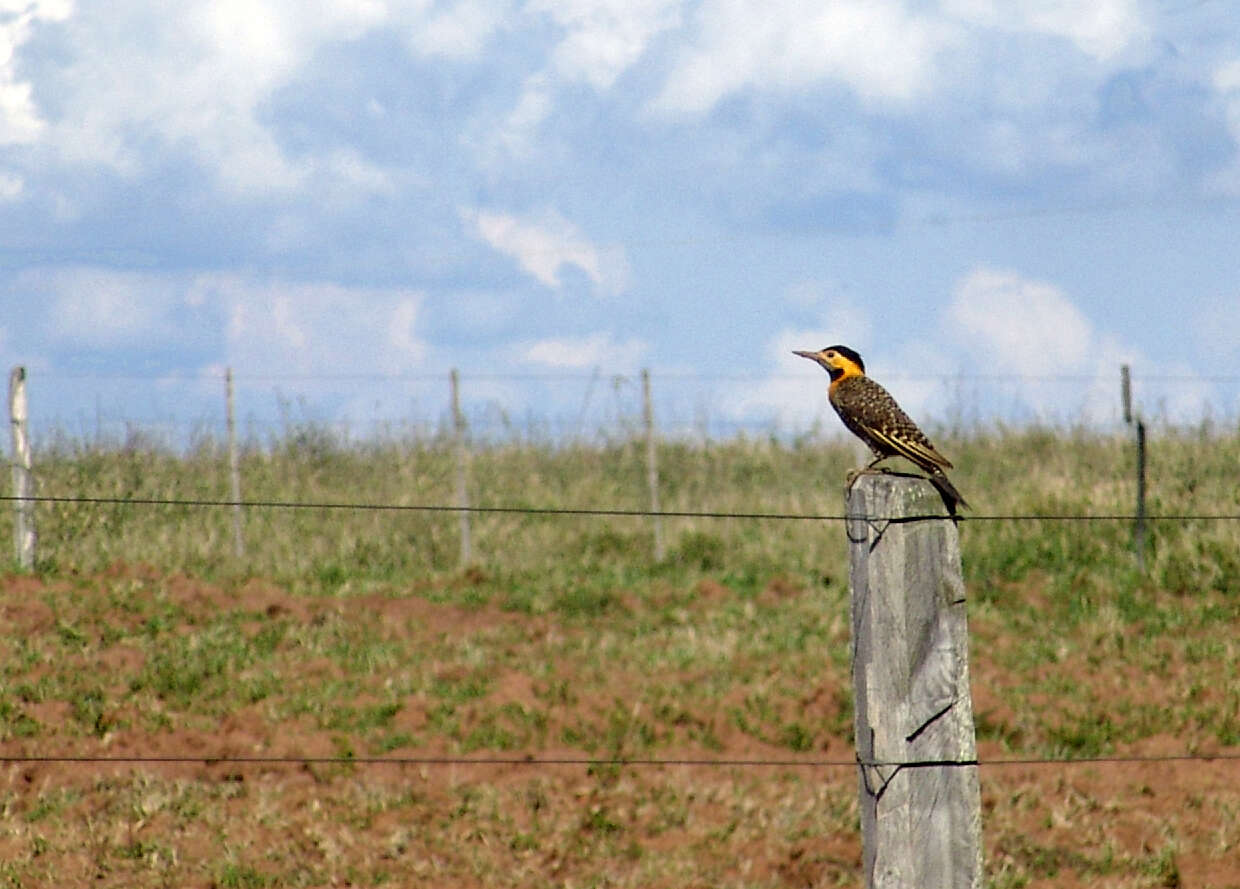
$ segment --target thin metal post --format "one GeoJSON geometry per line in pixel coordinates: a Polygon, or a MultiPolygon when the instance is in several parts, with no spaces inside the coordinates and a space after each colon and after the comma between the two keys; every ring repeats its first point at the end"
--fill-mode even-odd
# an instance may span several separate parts
{"type": "Polygon", "coordinates": [[[649,369],[643,369],[641,374],[643,401],[643,419],[645,431],[647,479],[654,538],[654,557],[657,562],[663,561],[666,554],[660,513],[659,490],[659,481],[657,465],[655,431],[649,369]]]}
{"type": "MultiPolygon", "coordinates": [[[[1133,543],[1139,571],[1144,572],[1145,567],[1146,515],[1146,427],[1140,416],[1135,415],[1135,426],[1137,452],[1136,469],[1137,477],[1136,514],[1133,531],[1133,543]]],[[[1133,425],[1134,417],[1132,406],[1131,377],[1129,365],[1125,364],[1121,366],[1121,392],[1124,420],[1126,424],[1133,425]]]]}
{"type": "Polygon", "coordinates": [[[14,537],[16,562],[21,570],[30,571],[34,567],[37,537],[36,532],[32,497],[33,493],[32,459],[27,427],[28,415],[28,404],[25,386],[26,372],[24,366],[14,366],[11,371],[9,382],[9,407],[11,422],[12,462],[12,479],[14,502],[14,537]]]}
{"type": "Polygon", "coordinates": [[[463,569],[471,563],[471,547],[467,474],[468,452],[465,440],[465,421],[460,404],[458,371],[454,368],[450,372],[451,406],[453,418],[454,441],[456,456],[456,501],[459,508],[460,564],[463,569]]]}
{"type": "Polygon", "coordinates": [[[226,418],[231,498],[233,502],[232,513],[233,541],[233,550],[235,558],[240,559],[244,556],[243,515],[241,503],[240,462],[236,434],[233,373],[230,366],[226,371],[226,418]]]}
{"type": "Polygon", "coordinates": [[[1136,425],[1137,455],[1137,486],[1136,519],[1134,531],[1134,546],[1136,551],[1138,568],[1144,573],[1145,565],[1146,518],[1146,430],[1144,422],[1138,418],[1136,425]]]}

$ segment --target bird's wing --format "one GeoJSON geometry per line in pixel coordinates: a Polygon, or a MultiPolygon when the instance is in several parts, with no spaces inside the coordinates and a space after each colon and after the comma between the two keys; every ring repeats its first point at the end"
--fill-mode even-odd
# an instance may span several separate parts
{"type": "Polygon", "coordinates": [[[944,469],[953,469],[953,464],[937,451],[915,428],[904,429],[898,428],[870,428],[870,433],[891,448],[897,453],[928,470],[935,468],[944,469]]]}

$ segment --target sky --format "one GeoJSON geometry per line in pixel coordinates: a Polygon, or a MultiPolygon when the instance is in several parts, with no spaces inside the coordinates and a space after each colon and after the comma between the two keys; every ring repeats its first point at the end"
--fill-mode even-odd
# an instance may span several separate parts
{"type": "Polygon", "coordinates": [[[251,432],[302,421],[337,422],[354,433],[444,422],[450,368],[460,369],[462,404],[476,429],[539,429],[552,435],[629,422],[640,408],[640,370],[650,369],[657,420],[669,429],[832,430],[821,371],[789,350],[848,344],[915,417],[944,426],[989,421],[1118,423],[1120,364],[1131,364],[1139,412],[1171,424],[1240,416],[1240,20],[1223,0],[994,0],[789,2],[784,0],[182,0],[178,3],[0,0],[0,361],[28,368],[31,418],[75,434],[139,424],[214,430],[223,414],[223,370],[233,369],[239,414],[251,432]]]}

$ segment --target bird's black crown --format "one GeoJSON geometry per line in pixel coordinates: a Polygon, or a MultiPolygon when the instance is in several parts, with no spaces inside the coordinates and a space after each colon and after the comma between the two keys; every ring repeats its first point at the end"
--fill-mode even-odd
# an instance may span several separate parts
{"type": "Polygon", "coordinates": [[[854,350],[846,346],[840,345],[827,346],[823,351],[833,350],[856,364],[863,373],[865,372],[865,365],[860,355],[854,350]]]}

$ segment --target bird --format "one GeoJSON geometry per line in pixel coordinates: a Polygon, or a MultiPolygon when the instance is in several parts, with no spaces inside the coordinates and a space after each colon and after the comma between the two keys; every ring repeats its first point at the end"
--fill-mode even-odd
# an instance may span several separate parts
{"type": "Polygon", "coordinates": [[[859,354],[848,346],[832,345],[817,351],[794,350],[793,354],[814,361],[825,369],[830,377],[828,400],[846,427],[868,446],[876,457],[861,472],[872,470],[881,460],[898,455],[906,458],[928,474],[928,479],[938,490],[951,514],[956,515],[958,506],[969,508],[968,503],[947,477],[945,470],[954,468],[952,463],[941,454],[886,390],[866,374],[864,362],[859,354]]]}

